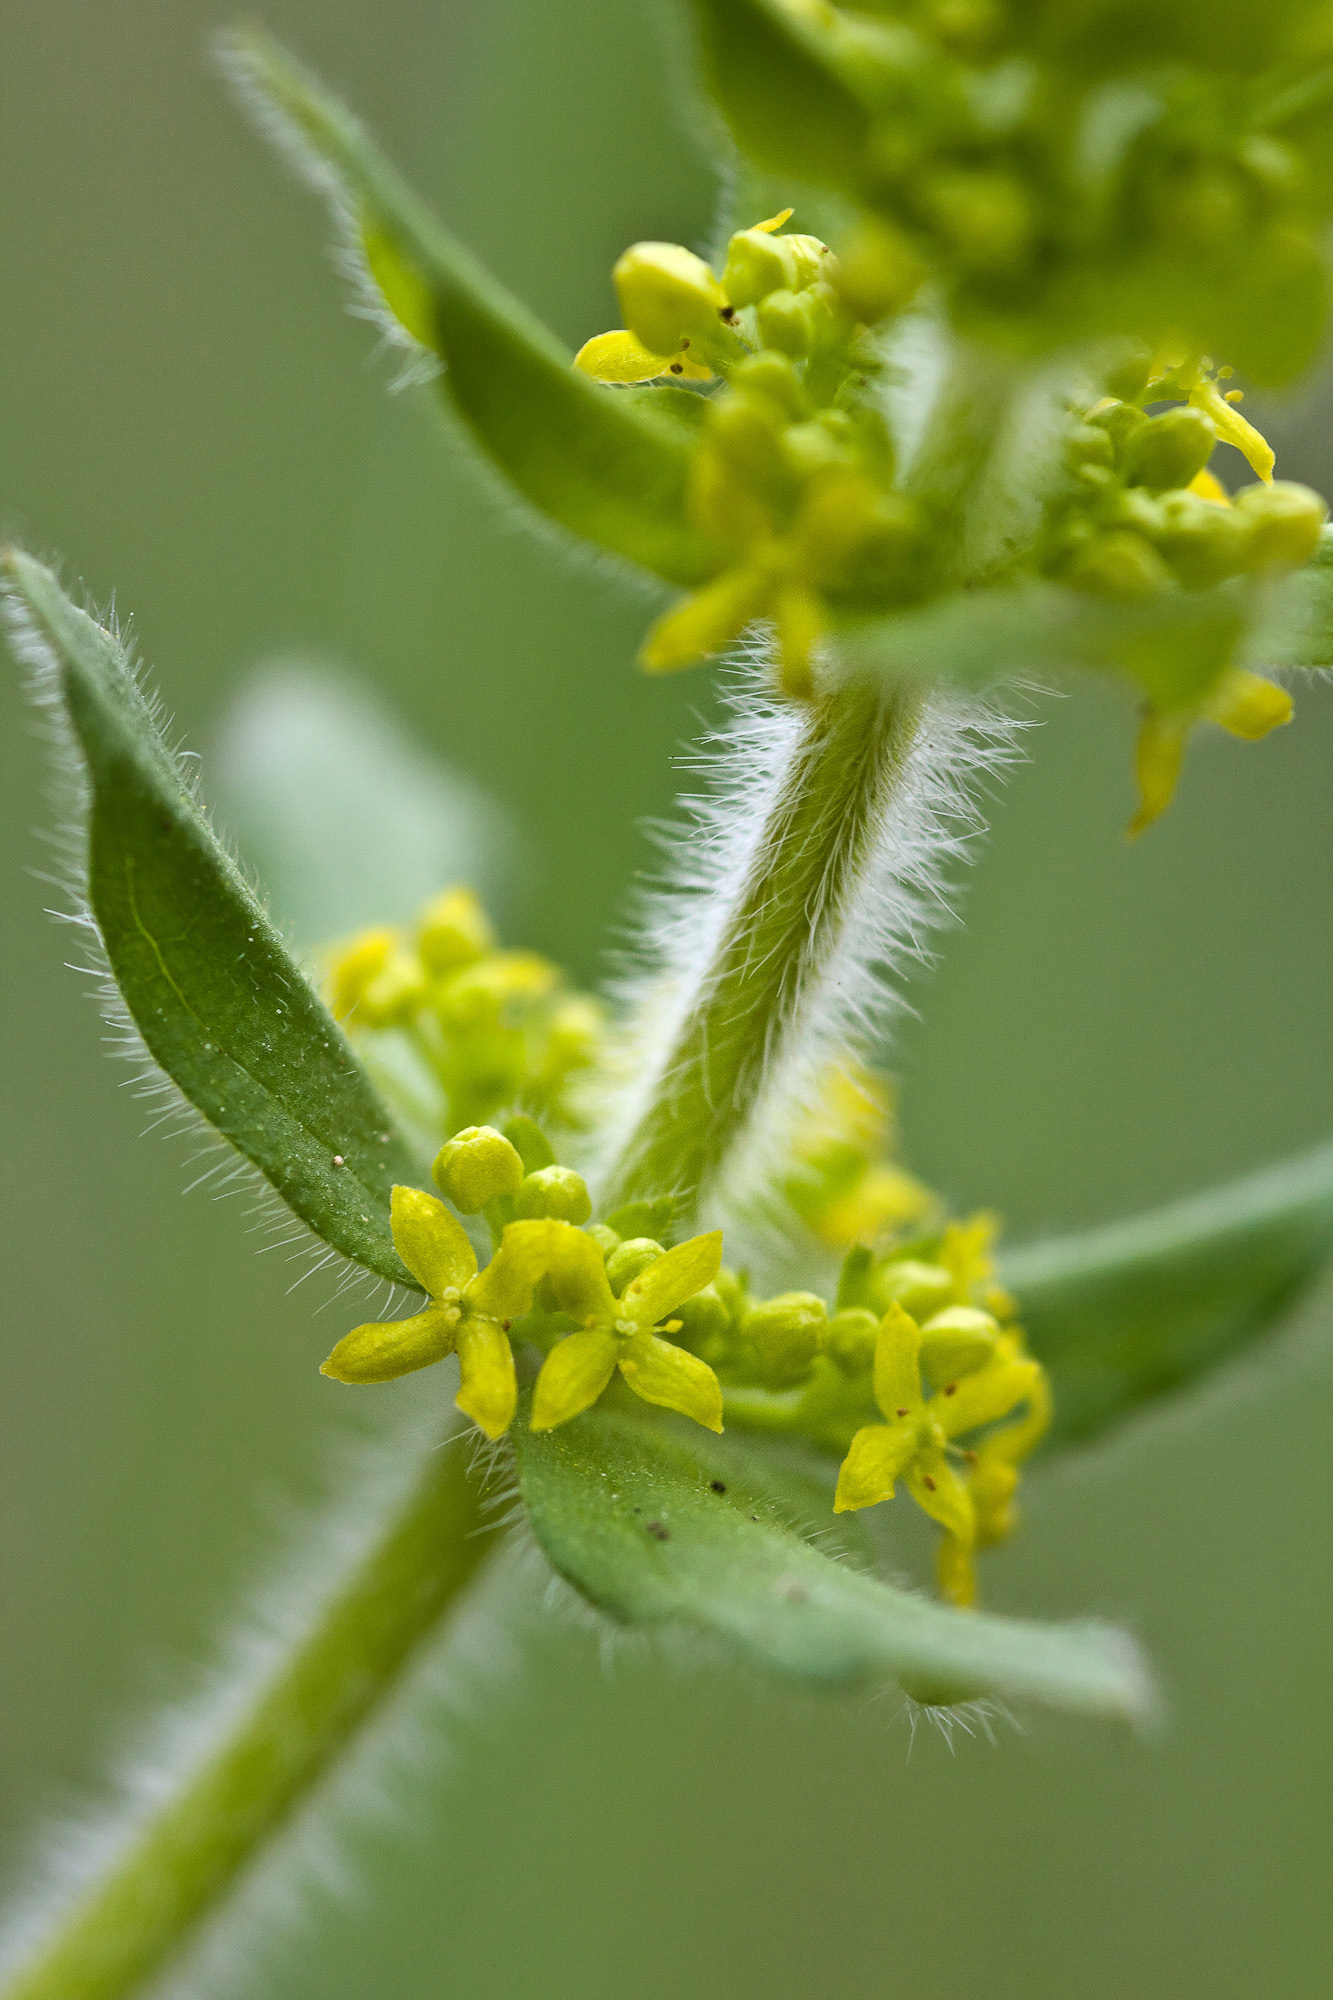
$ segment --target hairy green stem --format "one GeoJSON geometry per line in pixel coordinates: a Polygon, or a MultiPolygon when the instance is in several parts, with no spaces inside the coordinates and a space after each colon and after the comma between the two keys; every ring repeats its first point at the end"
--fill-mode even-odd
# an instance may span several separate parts
{"type": "Polygon", "coordinates": [[[393,1690],[416,1647],[463,1590],[494,1541],[481,1532],[479,1485],[468,1470],[470,1442],[461,1438],[433,1452],[409,1496],[372,1548],[273,1670],[229,1738],[185,1775],[176,1791],[0,1989],[0,2000],[123,2000],[160,1970],[213,1910],[266,1840],[281,1828],[355,1733],[393,1690]]]}
{"type": "Polygon", "coordinates": [[[842,934],[852,897],[874,847],[875,835],[911,745],[921,705],[917,693],[850,687],[831,692],[814,703],[769,810],[749,869],[688,1012],[658,1067],[650,1097],[608,1175],[602,1193],[607,1206],[670,1189],[690,1210],[742,1135],[768,1078],[781,1069],[785,1054],[842,934]]]}

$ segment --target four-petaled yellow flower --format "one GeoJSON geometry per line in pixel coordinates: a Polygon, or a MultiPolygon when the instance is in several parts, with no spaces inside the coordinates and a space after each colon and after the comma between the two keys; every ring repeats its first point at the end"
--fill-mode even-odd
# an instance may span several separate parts
{"type": "Polygon", "coordinates": [[[1001,1332],[991,1316],[969,1307],[952,1307],[938,1314],[922,1328],[896,1301],[884,1316],[877,1342],[873,1380],[875,1399],[886,1421],[857,1431],[841,1469],[834,1504],[835,1512],[859,1509],[892,1497],[897,1479],[903,1478],[917,1503],[946,1530],[937,1561],[941,1591],[960,1607],[975,1601],[973,1553],[978,1543],[999,1540],[1012,1524],[1012,1495],[1017,1482],[1017,1463],[1036,1442],[1049,1418],[1049,1392],[1041,1365],[1023,1353],[1017,1334],[1001,1332]],[[989,1435],[973,1454],[959,1454],[953,1440],[1009,1416],[1023,1404],[1028,1416],[989,1435]],[[956,1470],[950,1451],[963,1459],[965,1473],[956,1470]],[[926,1396],[922,1378],[937,1391],[926,1396]]]}
{"type": "Polygon", "coordinates": [[[722,1393],[714,1371],[694,1354],[659,1337],[654,1329],[713,1280],[721,1264],[722,1232],[700,1235],[654,1258],[626,1287],[619,1299],[612,1291],[602,1253],[593,1238],[568,1223],[550,1223],[548,1271],[557,1308],[583,1323],[551,1349],[536,1384],[531,1420],[533,1431],[549,1430],[589,1408],[600,1397],[618,1367],[630,1388],[646,1401],[676,1409],[714,1432],[722,1431],[722,1393]]]}
{"type": "Polygon", "coordinates": [[[400,1321],[362,1324],[344,1336],[323,1364],[321,1372],[345,1383],[379,1383],[431,1365],[458,1351],[462,1379],[456,1405],[494,1439],[510,1425],[517,1402],[517,1381],[508,1332],[510,1322],[530,1309],[535,1286],[546,1268],[550,1223],[525,1220],[509,1225],[491,1262],[482,1271],[465,1230],[440,1201],[419,1189],[399,1185],[391,1191],[392,1234],[398,1254],[430,1298],[426,1309],[400,1321]]]}

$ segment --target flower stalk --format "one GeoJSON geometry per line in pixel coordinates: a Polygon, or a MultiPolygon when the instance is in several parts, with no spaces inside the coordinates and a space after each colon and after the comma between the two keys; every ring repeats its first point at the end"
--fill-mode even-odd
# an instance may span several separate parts
{"type": "Polygon", "coordinates": [[[752,854],[719,936],[653,1069],[643,1102],[603,1179],[603,1200],[608,1207],[670,1188],[686,1214],[692,1214],[749,1128],[761,1098],[797,1045],[804,1019],[834,952],[913,741],[923,703],[913,690],[881,691],[855,686],[829,691],[810,705],[788,767],[780,777],[752,854]]]}
{"type": "Polygon", "coordinates": [[[431,1453],[422,1475],[363,1560],[269,1675],[234,1729],[172,1791],[164,1806],[133,1835],[123,1852],[0,1987],[1,2000],[118,2000],[136,1992],[177,1954],[268,1840],[281,1830],[350,1740],[394,1691],[416,1649],[458,1599],[495,1543],[484,1533],[478,1480],[469,1472],[470,1441],[464,1436],[431,1453]]]}

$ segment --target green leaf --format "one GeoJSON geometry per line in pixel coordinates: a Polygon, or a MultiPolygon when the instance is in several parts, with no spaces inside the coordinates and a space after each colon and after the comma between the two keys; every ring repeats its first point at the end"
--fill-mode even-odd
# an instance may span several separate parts
{"type": "Polygon", "coordinates": [[[224,50],[243,92],[288,142],[298,161],[327,193],[365,257],[372,283],[400,324],[445,364],[445,393],[483,451],[530,504],[559,525],[677,585],[697,585],[719,567],[714,550],[689,522],[685,504],[692,443],[687,429],[645,403],[605,390],[572,366],[571,354],[446,231],[399,177],[349,111],[278,43],[256,28],[229,36],[224,50]]]}
{"type": "Polygon", "coordinates": [[[1333,528],[1325,527],[1321,532],[1320,543],[1310,563],[1274,588],[1264,606],[1262,615],[1246,646],[1246,657],[1256,665],[1282,669],[1317,669],[1333,666],[1333,528]]]}
{"type": "Polygon", "coordinates": [[[494,916],[513,877],[517,836],[503,809],[482,786],[422,749],[372,688],[317,661],[292,658],[259,669],[228,710],[209,764],[209,791],[217,813],[266,887],[276,919],[306,948],[317,947],[366,925],[409,921],[429,897],[453,881],[464,881],[477,890],[494,916]]]}
{"type": "Polygon", "coordinates": [[[707,84],[741,149],[760,166],[772,172],[850,191],[859,188],[870,129],[870,113],[832,59],[828,36],[817,33],[779,0],[695,0],[707,84]]]}
{"type": "Polygon", "coordinates": [[[1083,1443],[1151,1401],[1186,1388],[1269,1332],[1333,1253],[1333,1145],[1146,1215],[1011,1251],[1001,1260],[1001,1280],[1014,1292],[1032,1349],[1051,1372],[1055,1399],[1054,1444],[1083,1443]]]}
{"type": "Polygon", "coordinates": [[[49,671],[81,752],[88,775],[87,893],[112,970],[130,1014],[154,1059],[204,1117],[256,1166],[301,1220],[334,1249],[395,1283],[413,1283],[394,1251],[389,1226],[390,1186],[419,1179],[422,1171],[337,1027],[312,992],[207,821],[180,766],[167,747],[116,638],[71,604],[48,569],[12,548],[0,560],[24,650],[49,671]]]}
{"type": "Polygon", "coordinates": [[[521,1490],[536,1537],[555,1568],[598,1607],[623,1624],[688,1627],[719,1641],[742,1659],[794,1681],[834,1689],[896,1681],[918,1699],[950,1703],[993,1694],[1096,1715],[1142,1720],[1152,1709],[1147,1671],[1131,1639],[1099,1624],[1049,1626],[946,1607],[891,1586],[819,1550],[808,1537],[808,1523],[829,1527],[829,1492],[781,1477],[780,1464],[729,1437],[717,1439],[680,1419],[627,1414],[605,1405],[550,1432],[515,1431],[521,1490]]]}
{"type": "Polygon", "coordinates": [[[1252,586],[1227,584],[1203,591],[1178,590],[1141,603],[1114,602],[1049,582],[1033,581],[948,594],[916,610],[840,627],[835,639],[838,664],[846,678],[894,685],[906,678],[951,679],[970,686],[985,686],[1013,674],[1082,669],[1125,671],[1155,700],[1167,707],[1186,704],[1203,693],[1241,645],[1258,601],[1252,586]]]}

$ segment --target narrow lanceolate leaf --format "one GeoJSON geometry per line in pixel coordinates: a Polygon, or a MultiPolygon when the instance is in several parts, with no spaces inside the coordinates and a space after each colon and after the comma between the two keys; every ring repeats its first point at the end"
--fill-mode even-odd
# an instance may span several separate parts
{"type": "Polygon", "coordinates": [[[1193,1384],[1275,1327],[1301,1290],[1333,1255],[1333,1145],[1142,1217],[1011,1251],[1002,1264],[1003,1281],[1016,1295],[1031,1347],[1050,1371],[1056,1400],[1052,1442],[1069,1444],[1086,1441],[1147,1403],[1193,1384]]]}
{"type": "Polygon", "coordinates": [[[642,400],[606,390],[572,367],[572,355],[447,232],[398,176],[351,113],[282,47],[256,28],[231,35],[225,53],[244,93],[289,144],[300,166],[332,197],[341,222],[349,227],[387,309],[411,336],[444,364],[445,393],[481,448],[518,492],[551,521],[675,584],[697,585],[718,566],[709,544],[688,521],[685,501],[692,440],[679,424],[658,416],[642,400]]]}
{"type": "Polygon", "coordinates": [[[819,35],[781,0],[695,0],[707,83],[741,150],[765,170],[851,191],[859,185],[871,123],[869,111],[830,59],[827,38],[819,35]]]}
{"type": "Polygon", "coordinates": [[[1151,1711],[1153,1690],[1134,1643],[1116,1630],[1095,1624],[1051,1626],[949,1608],[903,1591],[820,1551],[793,1523],[822,1518],[827,1505],[785,1507],[773,1500],[783,1484],[744,1447],[668,1419],[641,1418],[603,1407],[544,1434],[519,1426],[516,1436],[520,1483],[535,1535],[553,1566],[597,1607],[625,1625],[689,1628],[707,1635],[743,1659],[799,1683],[848,1689],[894,1681],[921,1700],[952,1703],[992,1694],[1094,1715],[1141,1720],[1151,1711]]]}
{"type": "Polygon", "coordinates": [[[117,639],[68,601],[50,571],[17,550],[0,557],[22,647],[49,673],[82,755],[88,776],[87,892],[111,968],[134,1023],[155,1060],[205,1118],[260,1170],[298,1217],[331,1247],[385,1278],[412,1283],[394,1250],[389,1227],[390,1188],[420,1178],[421,1169],[337,1027],[313,993],[211,828],[157,726],[117,639]]]}

